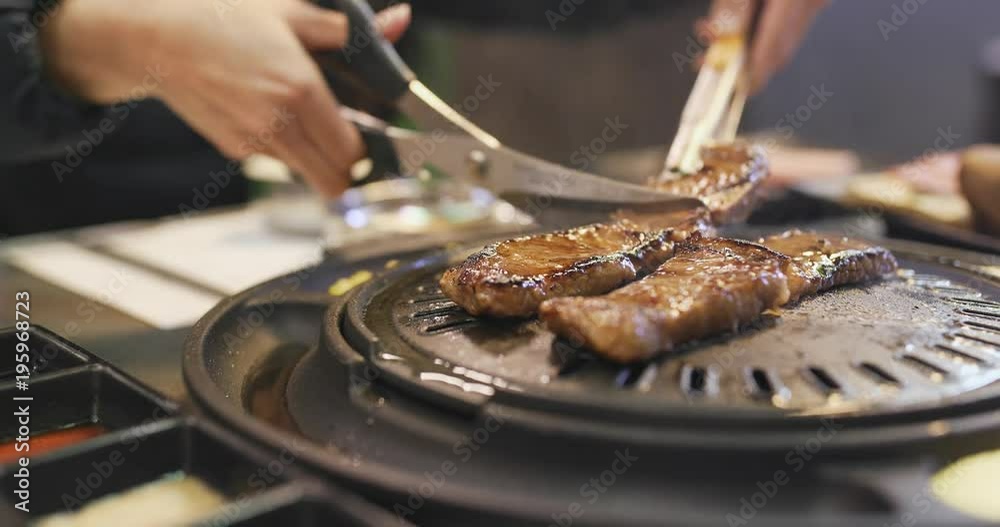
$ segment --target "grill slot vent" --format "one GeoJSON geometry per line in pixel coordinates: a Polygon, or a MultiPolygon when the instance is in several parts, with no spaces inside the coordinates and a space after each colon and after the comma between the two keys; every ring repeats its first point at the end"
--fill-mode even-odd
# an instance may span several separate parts
{"type": "Polygon", "coordinates": [[[991,362],[990,360],[980,356],[976,353],[963,349],[951,344],[937,344],[936,348],[948,355],[954,356],[964,361],[970,361],[980,365],[987,364],[991,362]]]}
{"type": "Polygon", "coordinates": [[[974,334],[962,331],[953,335],[956,337],[970,340],[997,348],[1000,353],[1000,338],[996,339],[989,335],[981,334],[974,334]]]}
{"type": "Polygon", "coordinates": [[[464,318],[460,319],[450,320],[426,326],[421,330],[426,334],[440,334],[458,330],[468,326],[476,325],[480,323],[479,319],[471,318],[464,318]]]}
{"type": "Polygon", "coordinates": [[[1000,302],[985,300],[978,298],[956,297],[952,297],[947,299],[952,303],[964,306],[973,307],[979,307],[1000,310],[1000,302]]]}
{"type": "Polygon", "coordinates": [[[441,294],[434,294],[432,295],[425,295],[419,296],[412,298],[407,301],[410,304],[416,304],[445,301],[449,300],[445,295],[441,294]]]}
{"type": "Polygon", "coordinates": [[[763,368],[756,367],[748,370],[746,376],[749,395],[755,398],[768,399],[772,399],[779,391],[781,384],[773,375],[763,368]]]}
{"type": "Polygon", "coordinates": [[[880,384],[892,385],[897,387],[902,385],[901,381],[896,377],[881,367],[871,362],[864,362],[857,364],[857,368],[875,380],[880,384]]]}
{"type": "Polygon", "coordinates": [[[927,374],[936,382],[940,381],[949,374],[948,370],[928,360],[911,354],[900,356],[900,360],[909,365],[914,367],[923,373],[927,374]]]}
{"type": "Polygon", "coordinates": [[[690,395],[702,395],[706,393],[709,381],[708,377],[709,375],[705,367],[686,365],[680,371],[681,390],[690,395]]]}
{"type": "Polygon", "coordinates": [[[616,376],[615,383],[619,388],[628,388],[634,385],[639,379],[645,368],[644,366],[636,366],[634,367],[627,367],[620,370],[616,376]]]}
{"type": "Polygon", "coordinates": [[[838,381],[828,372],[823,368],[815,366],[812,366],[806,369],[809,378],[823,391],[827,393],[839,392],[842,391],[842,387],[838,381]]]}
{"type": "Polygon", "coordinates": [[[1000,321],[1000,310],[991,310],[983,308],[967,308],[959,310],[961,313],[977,317],[998,321],[1000,321]]]}
{"type": "Polygon", "coordinates": [[[983,331],[995,333],[1000,335],[1000,326],[993,325],[988,323],[970,320],[962,319],[961,323],[966,326],[979,331],[983,331]]]}
{"type": "Polygon", "coordinates": [[[422,319],[436,317],[440,316],[457,315],[462,313],[462,310],[456,304],[452,304],[441,307],[438,307],[416,312],[411,315],[411,318],[416,319],[422,319]]]}

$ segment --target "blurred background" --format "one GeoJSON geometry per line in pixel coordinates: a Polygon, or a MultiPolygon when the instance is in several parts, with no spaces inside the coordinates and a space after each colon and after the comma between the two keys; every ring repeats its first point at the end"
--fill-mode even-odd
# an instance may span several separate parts
{"type": "MultiPolygon", "coordinates": [[[[414,1],[417,25],[405,45],[418,74],[456,104],[473,92],[481,75],[490,75],[504,85],[469,115],[512,146],[564,163],[579,148],[601,132],[605,118],[619,116],[629,127],[611,149],[620,150],[668,144],[676,130],[679,113],[696,73],[687,67],[679,72],[671,55],[688,49],[694,21],[705,13],[707,2],[684,0],[665,2],[621,2],[620,10],[608,15],[608,2],[590,0],[574,6],[575,11],[552,30],[545,11],[559,12],[558,2],[505,2],[503,7],[457,7],[458,2],[414,1]]],[[[820,17],[797,56],[748,107],[744,129],[771,132],[787,114],[806,102],[812,86],[823,86],[835,95],[794,132],[794,143],[855,150],[867,166],[902,162],[931,148],[941,126],[959,135],[954,148],[996,139],[997,86],[984,63],[987,44],[1000,33],[994,21],[1000,17],[1000,4],[987,0],[925,3],[885,39],[879,21],[893,23],[894,4],[902,10],[902,0],[835,1],[820,17]]]]}

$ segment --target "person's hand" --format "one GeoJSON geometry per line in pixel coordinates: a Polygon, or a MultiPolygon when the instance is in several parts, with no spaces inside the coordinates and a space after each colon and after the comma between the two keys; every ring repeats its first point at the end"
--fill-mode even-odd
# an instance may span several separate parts
{"type": "MultiPolygon", "coordinates": [[[[43,51],[50,73],[81,98],[96,103],[107,104],[144,95],[158,98],[229,158],[241,159],[260,152],[282,159],[325,196],[336,196],[348,187],[350,166],[364,155],[364,147],[358,132],[340,116],[337,101],[309,52],[342,48],[349,38],[346,18],[339,13],[319,8],[306,0],[130,0],[63,0],[49,24],[41,29],[43,51]]],[[[409,5],[401,4],[379,13],[379,27],[390,40],[399,39],[410,21],[409,5]]]]}
{"type": "Polygon", "coordinates": [[[817,14],[828,4],[829,0],[713,0],[708,17],[699,21],[697,27],[700,36],[705,36],[710,41],[733,31],[744,31],[749,23],[752,2],[757,1],[763,2],[763,8],[749,57],[749,67],[751,82],[751,92],[755,93],[763,88],[774,75],[778,71],[791,60],[800,45],[817,14]]]}

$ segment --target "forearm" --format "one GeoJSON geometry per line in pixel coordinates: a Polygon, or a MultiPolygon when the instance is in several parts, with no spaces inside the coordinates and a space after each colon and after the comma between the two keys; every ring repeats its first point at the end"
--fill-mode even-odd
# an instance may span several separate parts
{"type": "MultiPolygon", "coordinates": [[[[8,45],[0,47],[0,132],[0,162],[24,162],[58,157],[64,153],[65,146],[75,144],[81,140],[83,131],[99,127],[101,120],[109,115],[110,107],[86,102],[68,91],[47,73],[47,63],[40,38],[52,20],[52,16],[58,4],[54,0],[24,1],[20,5],[0,8],[0,34],[7,35],[8,45]]],[[[15,3],[7,2],[5,7],[15,3]]]]}

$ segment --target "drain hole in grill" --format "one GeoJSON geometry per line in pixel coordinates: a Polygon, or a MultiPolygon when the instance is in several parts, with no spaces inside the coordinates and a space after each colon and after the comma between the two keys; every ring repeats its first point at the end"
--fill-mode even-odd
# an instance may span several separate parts
{"type": "Polygon", "coordinates": [[[621,388],[629,388],[635,384],[642,374],[645,368],[644,366],[635,366],[631,367],[627,367],[620,370],[616,377],[615,382],[616,385],[621,388]]]}
{"type": "Polygon", "coordinates": [[[690,372],[687,384],[690,391],[697,392],[703,392],[705,388],[706,378],[705,370],[702,368],[692,368],[690,372]]]}
{"type": "Polygon", "coordinates": [[[439,334],[448,332],[458,330],[466,326],[478,324],[480,320],[472,318],[467,318],[465,319],[460,319],[443,322],[436,324],[432,324],[422,329],[425,334],[439,334]]]}
{"type": "Polygon", "coordinates": [[[749,390],[750,395],[761,398],[770,398],[776,393],[775,384],[768,372],[760,368],[755,368],[750,371],[748,376],[749,390]]]}
{"type": "Polygon", "coordinates": [[[708,379],[708,373],[704,367],[685,365],[681,371],[681,387],[684,392],[693,395],[701,395],[705,393],[707,389],[708,379]]]}
{"type": "Polygon", "coordinates": [[[412,314],[410,318],[417,319],[430,318],[432,317],[450,315],[463,313],[461,309],[455,303],[447,306],[421,311],[412,314]]]}
{"type": "Polygon", "coordinates": [[[996,326],[989,324],[981,322],[962,319],[961,323],[966,326],[980,331],[985,331],[1000,334],[1000,326],[996,326]]]}
{"type": "Polygon", "coordinates": [[[950,372],[946,369],[917,356],[911,355],[902,355],[900,359],[921,371],[930,374],[932,380],[939,381],[950,372]]]}
{"type": "Polygon", "coordinates": [[[824,369],[819,367],[814,366],[807,369],[807,370],[811,378],[823,391],[828,393],[833,392],[838,392],[842,390],[840,383],[835,379],[824,369]]]}
{"type": "Polygon", "coordinates": [[[962,338],[974,341],[980,343],[995,347],[1000,348],[1000,340],[995,340],[985,335],[978,335],[960,331],[960,332],[954,334],[955,337],[962,338]]]}
{"type": "Polygon", "coordinates": [[[975,307],[982,307],[996,309],[1000,309],[1000,302],[975,298],[956,297],[952,297],[947,300],[953,303],[966,306],[975,307]]]}
{"type": "Polygon", "coordinates": [[[960,312],[968,315],[1000,321],[1000,311],[987,310],[983,309],[977,309],[969,308],[967,309],[961,309],[960,312]]]}
{"type": "Polygon", "coordinates": [[[944,344],[937,344],[936,347],[939,350],[963,360],[970,361],[980,364],[988,364],[990,361],[984,358],[963,350],[944,344]]]}
{"type": "Polygon", "coordinates": [[[569,343],[561,340],[556,340],[553,344],[552,362],[558,367],[558,376],[562,377],[570,375],[577,371],[587,363],[593,360],[592,356],[569,343]]]}
{"type": "Polygon", "coordinates": [[[856,366],[865,373],[874,378],[878,383],[899,386],[902,384],[900,380],[890,373],[878,365],[868,362],[862,362],[856,366]]]}

